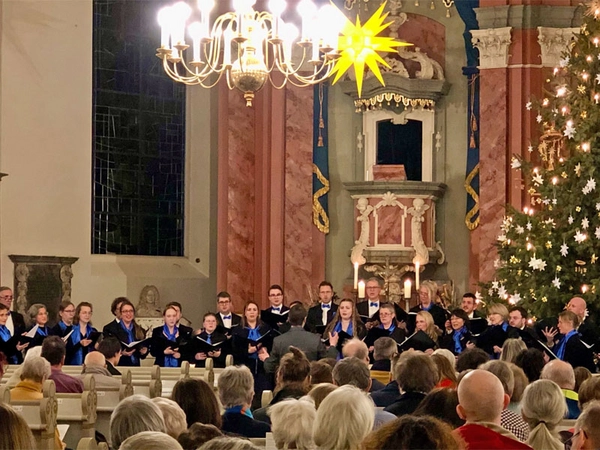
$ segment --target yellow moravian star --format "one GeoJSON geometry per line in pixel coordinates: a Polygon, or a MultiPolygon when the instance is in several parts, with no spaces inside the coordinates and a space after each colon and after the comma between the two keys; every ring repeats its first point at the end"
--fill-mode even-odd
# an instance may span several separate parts
{"type": "Polygon", "coordinates": [[[357,16],[355,25],[347,19],[339,39],[339,46],[340,56],[337,60],[332,72],[336,75],[332,83],[335,84],[350,67],[354,66],[359,98],[362,92],[362,84],[366,64],[383,86],[385,84],[377,63],[390,67],[378,52],[396,52],[395,48],[413,44],[398,41],[391,37],[382,37],[377,35],[390,26],[392,22],[384,23],[389,13],[382,14],[386,5],[385,1],[363,26],[357,16]]]}

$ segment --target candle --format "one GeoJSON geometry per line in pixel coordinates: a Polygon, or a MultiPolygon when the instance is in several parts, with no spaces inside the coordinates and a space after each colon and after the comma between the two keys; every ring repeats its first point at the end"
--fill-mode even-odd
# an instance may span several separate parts
{"type": "Polygon", "coordinates": [[[365,288],[366,286],[364,281],[362,279],[359,283],[358,281],[358,298],[365,298],[365,288]]]}
{"type": "Polygon", "coordinates": [[[581,290],[584,295],[587,292],[588,288],[588,286],[584,284],[583,286],[582,284],[581,290]]]}
{"type": "Polygon", "coordinates": [[[354,289],[357,289],[358,285],[358,269],[359,265],[356,261],[354,264],[354,285],[353,283],[354,289]]]}
{"type": "Polygon", "coordinates": [[[417,262],[415,264],[415,286],[417,290],[419,289],[420,285],[420,264],[421,263],[417,262]]]}
{"type": "Polygon", "coordinates": [[[412,284],[410,279],[406,279],[404,283],[404,297],[407,299],[411,298],[411,290],[412,284]]]}

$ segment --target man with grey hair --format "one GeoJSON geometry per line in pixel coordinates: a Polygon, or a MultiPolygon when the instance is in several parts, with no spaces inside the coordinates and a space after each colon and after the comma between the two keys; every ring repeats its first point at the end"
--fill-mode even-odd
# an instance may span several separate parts
{"type": "Polygon", "coordinates": [[[374,362],[370,370],[386,371],[387,372],[391,371],[391,359],[398,351],[397,344],[395,340],[389,337],[381,337],[374,342],[374,350],[373,354],[374,362]]]}
{"type": "MultiPolygon", "coordinates": [[[[338,361],[333,370],[333,376],[334,384],[338,386],[351,385],[355,386],[366,393],[368,393],[371,386],[372,381],[368,367],[359,359],[355,357],[349,357],[338,361]]],[[[375,415],[374,429],[378,428],[382,425],[397,418],[395,415],[381,410],[376,410],[375,415]]]]}
{"type": "Polygon", "coordinates": [[[572,445],[571,450],[592,450],[600,448],[600,427],[597,426],[600,422],[600,401],[592,401],[585,406],[585,408],[577,420],[573,437],[571,439],[572,445]]]}
{"type": "Polygon", "coordinates": [[[106,360],[104,355],[98,351],[94,351],[87,354],[84,360],[83,370],[81,375],[77,376],[78,378],[83,379],[87,374],[91,374],[95,380],[95,387],[99,390],[114,388],[120,388],[121,382],[118,378],[112,376],[106,367],[106,360]]]}
{"type": "Polygon", "coordinates": [[[250,410],[250,406],[254,395],[254,379],[249,369],[245,366],[230,366],[225,368],[218,378],[218,389],[220,399],[225,411],[222,417],[222,425],[221,430],[226,433],[233,433],[251,438],[261,438],[266,436],[266,433],[271,431],[269,424],[255,420],[250,410]]]}
{"type": "Polygon", "coordinates": [[[50,377],[51,373],[51,367],[48,361],[41,357],[31,357],[26,360],[23,365],[21,371],[20,378],[22,381],[26,380],[30,380],[41,384],[50,377]]]}
{"type": "Polygon", "coordinates": [[[568,408],[568,414],[566,419],[576,419],[579,417],[580,411],[578,403],[579,400],[578,395],[574,390],[575,384],[575,376],[573,368],[569,363],[557,359],[551,361],[545,365],[541,372],[540,379],[548,379],[555,382],[561,389],[565,397],[568,408]]]}
{"type": "MultiPolygon", "coordinates": [[[[367,345],[361,340],[356,338],[352,338],[345,342],[342,348],[342,354],[344,358],[352,357],[356,357],[364,363],[367,368],[370,363],[369,357],[369,353],[367,345]]],[[[374,392],[382,389],[386,386],[379,381],[375,379],[371,379],[371,386],[369,392],[374,392]]]]}
{"type": "Polygon", "coordinates": [[[111,448],[118,449],[123,441],[129,437],[144,431],[156,431],[166,433],[166,427],[162,413],[158,406],[152,402],[149,398],[141,395],[133,395],[122,400],[116,407],[111,415],[110,426],[111,448]]]}
{"type": "MultiPolygon", "coordinates": [[[[482,365],[478,368],[488,371],[497,376],[502,384],[505,394],[512,398],[514,387],[514,374],[507,362],[498,360],[492,360],[482,365]]],[[[529,436],[529,425],[523,419],[521,415],[516,413],[506,407],[502,410],[501,419],[501,426],[512,433],[522,442],[526,442],[529,436]]]]}

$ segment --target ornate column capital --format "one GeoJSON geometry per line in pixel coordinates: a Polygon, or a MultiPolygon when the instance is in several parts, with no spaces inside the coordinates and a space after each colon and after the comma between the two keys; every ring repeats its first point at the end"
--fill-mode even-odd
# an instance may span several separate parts
{"type": "Polygon", "coordinates": [[[508,65],[508,52],[511,41],[511,31],[512,27],[503,27],[501,28],[492,28],[480,30],[471,30],[473,46],[479,50],[480,56],[480,60],[479,69],[506,68],[508,65]]]}
{"type": "Polygon", "coordinates": [[[555,67],[559,65],[563,52],[568,51],[568,45],[575,39],[576,35],[580,33],[580,28],[560,28],[538,27],[538,39],[541,49],[542,66],[547,67],[555,67]]]}

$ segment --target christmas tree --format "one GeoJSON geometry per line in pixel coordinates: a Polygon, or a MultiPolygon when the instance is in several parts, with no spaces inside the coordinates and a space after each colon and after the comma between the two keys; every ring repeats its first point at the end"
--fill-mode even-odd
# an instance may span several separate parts
{"type": "Polygon", "coordinates": [[[525,107],[538,111],[536,119],[542,128],[540,140],[529,146],[530,158],[513,157],[511,166],[513,170],[522,170],[526,188],[530,198],[530,205],[521,211],[509,207],[498,237],[498,254],[496,279],[484,286],[483,294],[487,302],[502,301],[523,306],[539,318],[556,315],[573,296],[578,295],[587,300],[589,310],[598,310],[598,297],[600,290],[600,186],[596,186],[600,178],[600,0],[590,1],[579,35],[575,36],[571,46],[554,72],[554,78],[546,88],[542,98],[528,103],[525,107]]]}

